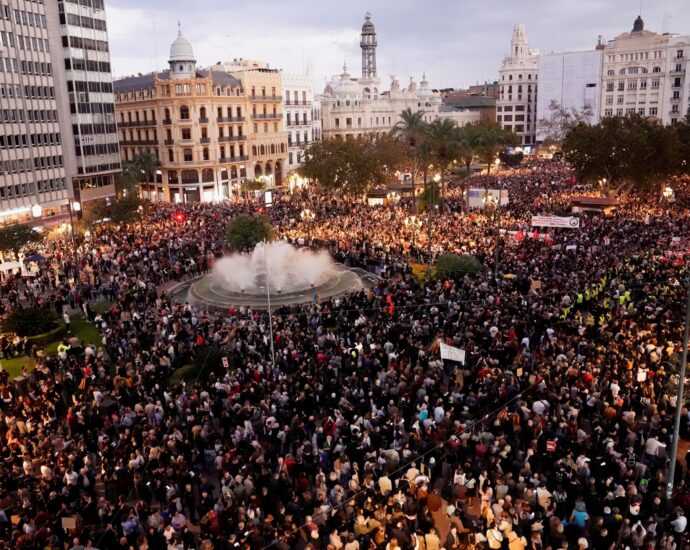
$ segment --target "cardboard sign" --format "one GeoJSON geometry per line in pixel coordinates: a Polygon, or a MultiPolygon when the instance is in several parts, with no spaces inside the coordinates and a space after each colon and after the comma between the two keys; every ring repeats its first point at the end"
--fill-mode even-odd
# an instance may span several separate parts
{"type": "Polygon", "coordinates": [[[546,450],[549,452],[554,452],[556,449],[556,441],[554,440],[552,441],[547,441],[546,444],[546,450]]]}
{"type": "Polygon", "coordinates": [[[62,518],[61,519],[61,525],[63,529],[68,530],[73,530],[77,528],[77,521],[76,517],[64,517],[62,518]]]}
{"type": "Polygon", "coordinates": [[[442,359],[445,359],[458,362],[464,365],[465,363],[465,350],[460,349],[446,344],[440,341],[440,355],[442,359]]]}
{"type": "Polygon", "coordinates": [[[224,368],[229,369],[229,362],[227,357],[223,357],[222,359],[222,363],[224,368]]]}

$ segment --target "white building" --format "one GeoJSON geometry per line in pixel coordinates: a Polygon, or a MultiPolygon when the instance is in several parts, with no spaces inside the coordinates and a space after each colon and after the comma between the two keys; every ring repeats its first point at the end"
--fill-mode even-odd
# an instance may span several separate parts
{"type": "Polygon", "coordinates": [[[376,31],[368,13],[362,28],[360,46],[362,50],[362,74],[360,78],[352,77],[344,65],[342,74],[334,77],[326,86],[320,98],[323,138],[346,138],[369,134],[380,135],[389,132],[399,120],[400,113],[406,109],[425,112],[424,120],[430,122],[437,118],[449,118],[461,125],[480,120],[481,116],[479,111],[454,109],[443,106],[440,94],[432,92],[424,75],[419,85],[411,77],[408,86],[402,87],[397,79],[391,75],[389,90],[383,91],[377,74],[376,61],[376,31]]]}
{"type": "Polygon", "coordinates": [[[288,137],[288,161],[287,170],[288,174],[301,165],[305,147],[314,140],[313,79],[309,71],[305,74],[282,74],[283,104],[283,118],[288,137]]]}
{"type": "MultiPolygon", "coordinates": [[[[580,112],[588,109],[591,113],[588,122],[594,124],[598,123],[600,118],[600,96],[602,61],[602,49],[596,49],[587,51],[544,54],[540,55],[538,65],[539,86],[537,96],[537,122],[551,115],[549,108],[553,100],[563,108],[569,111],[573,110],[580,112]]],[[[536,138],[537,142],[542,142],[545,137],[537,124],[536,138]]]]}
{"type": "Polygon", "coordinates": [[[514,27],[511,43],[511,52],[504,59],[499,72],[500,93],[497,102],[497,121],[504,128],[512,131],[520,137],[523,146],[530,146],[535,144],[536,137],[537,105],[537,90],[538,64],[539,54],[538,50],[530,50],[524,24],[519,24],[514,27]]]}
{"type": "Polygon", "coordinates": [[[636,112],[643,115],[657,118],[664,124],[672,123],[683,118],[688,111],[689,84],[686,75],[687,61],[690,54],[690,37],[666,33],[660,34],[645,30],[643,20],[638,16],[631,32],[623,33],[607,43],[603,51],[601,105],[600,110],[601,116],[620,116],[636,112]]]}

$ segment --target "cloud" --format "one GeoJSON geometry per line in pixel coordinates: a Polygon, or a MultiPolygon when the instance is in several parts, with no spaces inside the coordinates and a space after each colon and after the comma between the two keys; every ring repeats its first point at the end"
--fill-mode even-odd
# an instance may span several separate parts
{"type": "MultiPolygon", "coordinates": [[[[183,33],[194,46],[198,64],[203,67],[232,58],[258,59],[291,73],[298,73],[311,63],[316,83],[341,71],[344,60],[352,74],[358,74],[360,67],[359,33],[365,12],[372,11],[377,33],[377,63],[381,79],[394,72],[403,83],[411,75],[419,79],[424,70],[433,87],[466,85],[485,80],[495,80],[503,56],[508,52],[513,25],[519,22],[526,25],[530,46],[543,52],[579,50],[593,48],[600,34],[606,40],[631,29],[639,6],[629,0],[523,0],[519,3],[508,0],[353,0],[346,2],[322,0],[196,0],[191,10],[189,0],[106,0],[113,72],[120,76],[166,68],[169,46],[176,36],[178,18],[182,23],[183,33]]],[[[645,2],[643,14],[647,29],[659,32],[665,30],[690,34],[690,13],[684,0],[656,0],[645,2]],[[670,23],[664,28],[665,16],[671,16],[670,23]]]]}

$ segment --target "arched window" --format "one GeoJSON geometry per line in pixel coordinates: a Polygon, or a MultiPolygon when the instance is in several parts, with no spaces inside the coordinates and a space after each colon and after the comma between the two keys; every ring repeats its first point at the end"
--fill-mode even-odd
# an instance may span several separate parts
{"type": "Polygon", "coordinates": [[[209,160],[209,149],[207,148],[203,148],[203,160],[209,160]]]}
{"type": "Polygon", "coordinates": [[[613,69],[609,69],[607,73],[608,76],[613,76],[615,75],[615,71],[613,69]]]}
{"type": "Polygon", "coordinates": [[[188,148],[187,148],[183,150],[183,157],[185,162],[192,162],[193,160],[193,154],[192,149],[188,148]]]}
{"type": "MultiPolygon", "coordinates": [[[[237,172],[237,168],[236,166],[232,166],[230,170],[230,175],[231,179],[237,179],[238,175],[237,172]]],[[[227,180],[227,177],[226,178],[227,180]]]]}
{"type": "Polygon", "coordinates": [[[206,118],[207,114],[206,113],[206,109],[203,105],[201,108],[200,106],[200,118],[206,118]]]}
{"type": "Polygon", "coordinates": [[[253,145],[252,148],[252,155],[255,156],[257,155],[257,149],[256,145],[253,145]]]}
{"type": "Polygon", "coordinates": [[[657,66],[654,67],[652,72],[655,73],[659,73],[661,72],[661,68],[657,66]]]}
{"type": "Polygon", "coordinates": [[[262,144],[259,149],[260,151],[260,155],[265,155],[265,146],[262,144]]]}
{"type": "Polygon", "coordinates": [[[625,75],[626,73],[626,69],[624,68],[619,70],[619,75],[625,75]]]}
{"type": "Polygon", "coordinates": [[[202,172],[202,181],[203,183],[212,182],[214,181],[214,174],[212,169],[208,168],[209,169],[204,169],[202,172]]]}
{"type": "Polygon", "coordinates": [[[283,143],[281,143],[280,150],[281,148],[281,153],[285,153],[285,144],[283,143]]]}
{"type": "Polygon", "coordinates": [[[197,170],[184,170],[181,172],[182,184],[191,183],[199,183],[199,178],[197,170]]]}
{"type": "Polygon", "coordinates": [[[271,153],[271,154],[275,154],[275,145],[273,144],[272,143],[270,147],[271,153]]]}
{"type": "Polygon", "coordinates": [[[189,108],[186,106],[181,106],[180,109],[180,119],[183,120],[189,120],[190,116],[189,108]]]}
{"type": "Polygon", "coordinates": [[[168,172],[168,183],[175,184],[177,184],[179,180],[178,181],[178,176],[177,171],[173,170],[169,171],[168,172]]]}
{"type": "Polygon", "coordinates": [[[165,108],[164,113],[164,117],[166,121],[170,120],[170,112],[169,108],[165,108]]]}

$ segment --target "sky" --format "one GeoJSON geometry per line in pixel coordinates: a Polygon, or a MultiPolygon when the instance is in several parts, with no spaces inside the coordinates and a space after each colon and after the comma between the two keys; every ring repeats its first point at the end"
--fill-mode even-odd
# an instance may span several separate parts
{"type": "Polygon", "coordinates": [[[606,41],[630,30],[640,10],[648,31],[690,34],[690,4],[685,0],[583,0],[339,0],[106,0],[113,76],[118,77],[166,69],[170,45],[177,35],[179,20],[184,35],[194,46],[198,66],[203,67],[235,58],[258,59],[286,72],[301,74],[310,68],[318,92],[326,79],[341,72],[344,62],[353,76],[361,75],[361,54],[359,36],[365,13],[371,12],[377,35],[377,74],[385,84],[393,73],[404,86],[412,75],[418,82],[425,71],[432,88],[459,87],[495,80],[503,57],[508,53],[513,25],[525,23],[530,47],[543,53],[592,49],[600,36],[606,41]]]}

